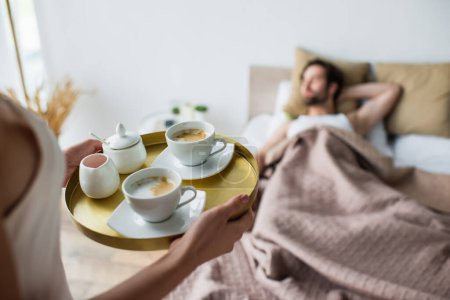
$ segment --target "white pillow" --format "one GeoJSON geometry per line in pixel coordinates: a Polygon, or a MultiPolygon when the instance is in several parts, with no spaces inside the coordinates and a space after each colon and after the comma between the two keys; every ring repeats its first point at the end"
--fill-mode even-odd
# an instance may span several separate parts
{"type": "Polygon", "coordinates": [[[426,171],[437,173],[450,174],[450,139],[441,137],[425,135],[404,135],[396,137],[394,144],[394,153],[396,166],[413,166],[426,171]]]}
{"type": "Polygon", "coordinates": [[[291,81],[285,80],[287,81],[282,81],[280,82],[278,87],[275,106],[275,110],[274,113],[275,115],[280,113],[284,115],[284,107],[287,103],[289,99],[291,91],[291,81]]]}
{"type": "Polygon", "coordinates": [[[276,130],[276,129],[289,120],[284,110],[284,106],[288,103],[291,91],[291,81],[285,81],[281,81],[279,85],[276,98],[275,109],[274,114],[267,131],[267,137],[270,137],[276,130]]]}

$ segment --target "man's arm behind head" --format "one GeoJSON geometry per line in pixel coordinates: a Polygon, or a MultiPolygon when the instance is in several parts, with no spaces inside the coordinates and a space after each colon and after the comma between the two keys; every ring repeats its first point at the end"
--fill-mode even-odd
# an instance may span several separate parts
{"type": "Polygon", "coordinates": [[[402,89],[399,85],[392,83],[366,83],[345,88],[342,92],[340,99],[367,99],[366,103],[360,108],[354,112],[349,113],[348,117],[355,131],[360,134],[364,135],[368,132],[380,121],[387,115],[389,114],[401,96],[402,89]]]}

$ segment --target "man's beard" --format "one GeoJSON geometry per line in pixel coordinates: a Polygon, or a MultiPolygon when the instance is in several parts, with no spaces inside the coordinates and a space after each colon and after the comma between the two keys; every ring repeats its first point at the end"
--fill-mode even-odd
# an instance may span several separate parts
{"type": "Polygon", "coordinates": [[[315,95],[311,97],[306,98],[306,96],[303,100],[304,104],[307,106],[309,106],[322,105],[326,103],[328,99],[327,95],[328,93],[328,87],[326,87],[322,92],[315,95]]]}
{"type": "Polygon", "coordinates": [[[304,100],[303,101],[306,106],[310,106],[321,105],[325,104],[327,101],[327,97],[323,96],[313,96],[315,97],[304,98],[304,100]]]}

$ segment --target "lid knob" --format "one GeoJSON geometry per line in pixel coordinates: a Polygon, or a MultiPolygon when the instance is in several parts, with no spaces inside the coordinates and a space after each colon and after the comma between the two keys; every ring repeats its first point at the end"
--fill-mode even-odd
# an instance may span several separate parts
{"type": "Polygon", "coordinates": [[[125,137],[126,135],[126,130],[125,126],[121,123],[118,123],[116,127],[116,134],[120,136],[121,137],[125,137]]]}
{"type": "Polygon", "coordinates": [[[116,127],[116,134],[112,136],[107,139],[106,143],[111,149],[118,150],[127,148],[136,144],[140,141],[140,137],[138,133],[128,131],[127,132],[125,127],[122,123],[118,123],[116,127]]]}

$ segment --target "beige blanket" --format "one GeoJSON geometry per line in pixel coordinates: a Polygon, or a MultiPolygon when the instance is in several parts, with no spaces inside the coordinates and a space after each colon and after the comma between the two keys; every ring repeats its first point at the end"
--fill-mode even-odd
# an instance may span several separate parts
{"type": "Polygon", "coordinates": [[[269,162],[276,168],[267,183],[252,232],[245,235],[232,252],[201,266],[170,295],[168,299],[368,299],[450,299],[450,216],[435,210],[450,211],[450,176],[430,174],[413,169],[394,169],[390,159],[382,156],[365,141],[354,134],[330,128],[320,128],[305,132],[275,149],[269,157],[269,162]]]}

